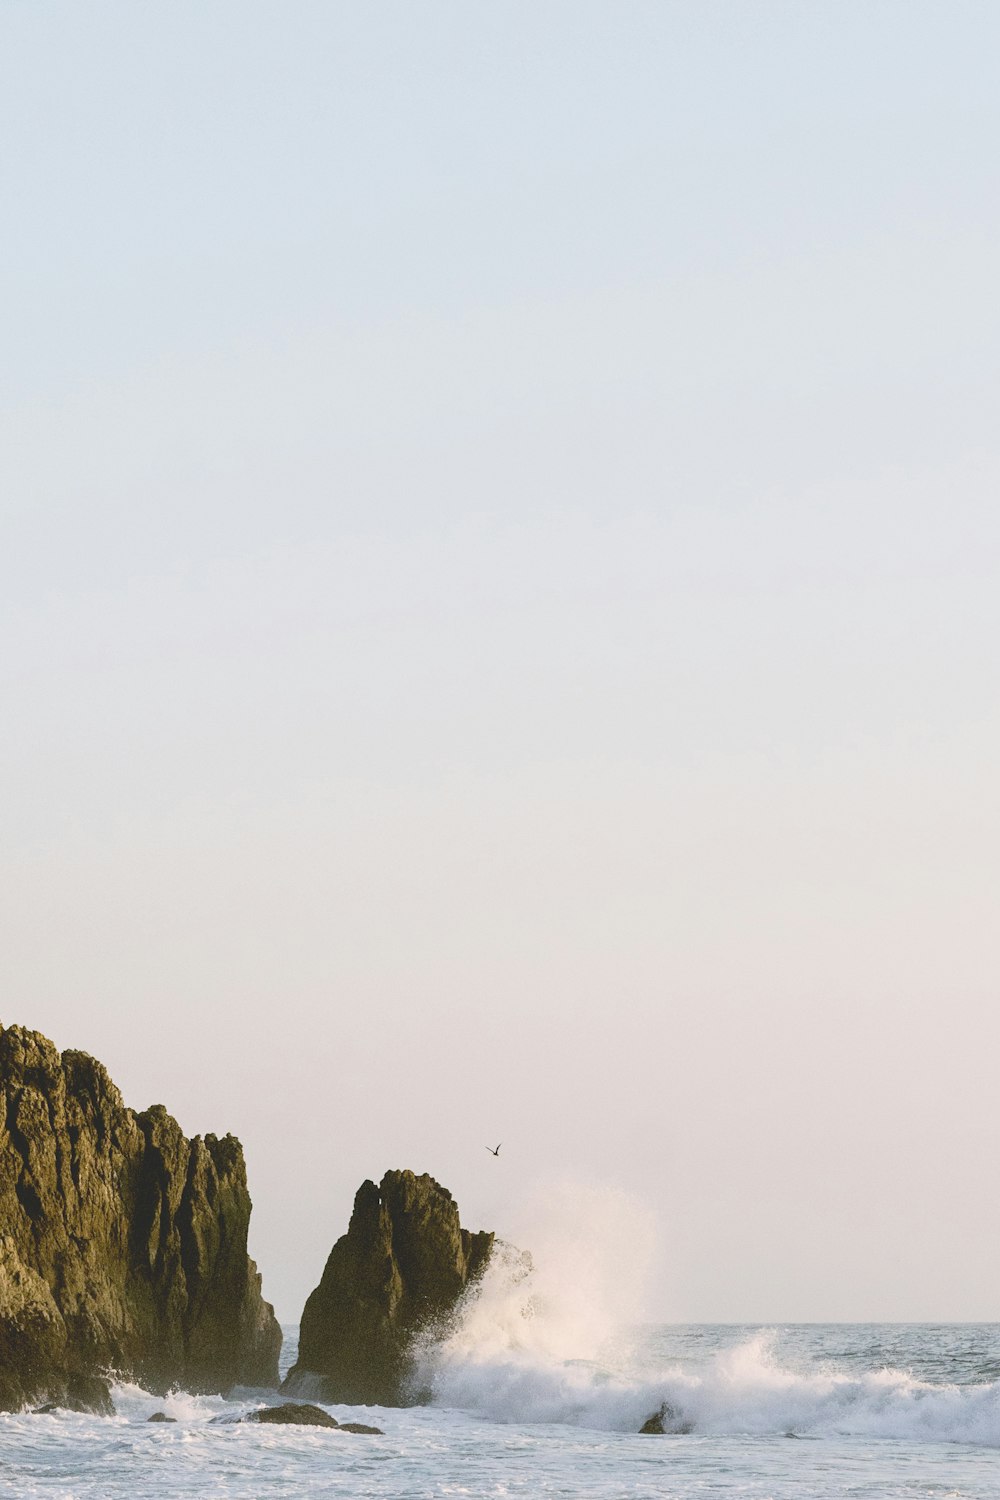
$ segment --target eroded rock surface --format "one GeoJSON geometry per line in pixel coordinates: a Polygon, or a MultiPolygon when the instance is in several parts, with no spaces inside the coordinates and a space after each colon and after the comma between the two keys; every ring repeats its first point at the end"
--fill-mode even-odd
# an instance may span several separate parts
{"type": "Polygon", "coordinates": [[[193,1391],[219,1391],[232,1384],[276,1385],[281,1334],[271,1308],[261,1297],[259,1274],[246,1252],[250,1204],[241,1145],[231,1136],[188,1139],[162,1105],[137,1113],[126,1107],[102,1064],[80,1051],[60,1052],[41,1034],[15,1026],[0,1029],[0,1409],[16,1409],[41,1399],[64,1405],[82,1400],[102,1410],[96,1383],[104,1371],[122,1372],[155,1391],[178,1385],[193,1391]]]}
{"type": "Polygon", "coordinates": [[[305,1425],[329,1428],[337,1428],[341,1425],[328,1413],[314,1404],[289,1402],[282,1405],[263,1408],[250,1413],[243,1419],[244,1421],[280,1425],[305,1425]]]}
{"type": "Polygon", "coordinates": [[[303,1425],[337,1429],[341,1432],[362,1435],[384,1435],[383,1430],[377,1427],[355,1422],[340,1423],[323,1409],[311,1403],[287,1402],[281,1405],[262,1408],[247,1414],[241,1421],[280,1425],[303,1425]]]}
{"type": "Polygon", "coordinates": [[[298,1360],[283,1387],[292,1393],[313,1394],[325,1401],[349,1404],[406,1405],[416,1398],[409,1385],[411,1343],[416,1332],[432,1330],[453,1308],[470,1281],[486,1267],[495,1237],[487,1231],[473,1234],[461,1227],[458,1208],[450,1193],[428,1175],[417,1176],[409,1171],[389,1171],[378,1186],[368,1180],[358,1189],[348,1231],[333,1247],[320,1282],[307,1301],[301,1320],[298,1360]]]}

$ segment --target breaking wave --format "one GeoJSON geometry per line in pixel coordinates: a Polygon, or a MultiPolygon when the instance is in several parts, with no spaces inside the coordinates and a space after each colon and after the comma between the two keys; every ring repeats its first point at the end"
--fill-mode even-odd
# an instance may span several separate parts
{"type": "Polygon", "coordinates": [[[713,1350],[706,1344],[696,1358],[670,1358],[670,1330],[634,1329],[644,1278],[648,1228],[614,1196],[573,1194],[548,1205],[542,1230],[531,1231],[532,1255],[500,1244],[482,1278],[469,1290],[444,1338],[426,1343],[418,1353],[417,1378],[436,1406],[457,1408],[503,1423],[558,1423],[635,1433],[653,1413],[662,1413],[665,1431],[701,1435],[820,1437],[833,1435],[924,1442],[958,1442],[1000,1447],[1000,1380],[986,1379],[970,1384],[933,1382],[897,1368],[845,1369],[828,1359],[790,1359],[779,1330],[762,1330],[713,1350]]]}

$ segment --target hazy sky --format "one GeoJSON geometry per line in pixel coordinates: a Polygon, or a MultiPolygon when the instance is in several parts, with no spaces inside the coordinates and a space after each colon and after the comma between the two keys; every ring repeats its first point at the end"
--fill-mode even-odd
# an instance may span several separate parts
{"type": "Polygon", "coordinates": [[[997,1318],[1000,1001],[1000,423],[999,8],[985,0],[396,2],[7,0],[0,14],[2,264],[0,1014],[100,1056],[134,1107],[164,1101],[189,1132],[234,1130],[245,1143],[255,1207],[252,1242],[280,1316],[296,1317],[363,1178],[397,1165],[431,1171],[454,1191],[468,1223],[531,1239],[529,1203],[556,1182],[579,1185],[582,1233],[601,1185],[623,1190],[659,1227],[647,1316],[683,1319],[997,1318]]]}

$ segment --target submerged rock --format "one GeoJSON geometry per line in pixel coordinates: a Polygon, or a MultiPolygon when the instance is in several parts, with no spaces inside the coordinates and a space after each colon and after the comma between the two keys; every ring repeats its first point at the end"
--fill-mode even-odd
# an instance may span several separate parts
{"type": "Polygon", "coordinates": [[[138,1114],[127,1108],[102,1065],[80,1051],[59,1052],[43,1035],[17,1026],[0,1027],[0,1409],[18,1409],[40,1399],[63,1407],[112,1412],[105,1370],[116,1370],[159,1392],[175,1385],[202,1392],[218,1391],[231,1384],[276,1385],[281,1333],[246,1249],[250,1204],[241,1145],[231,1136],[188,1139],[162,1105],[138,1114]]]}
{"type": "Polygon", "coordinates": [[[305,1425],[328,1428],[339,1428],[341,1424],[327,1412],[314,1404],[289,1402],[282,1405],[263,1408],[246,1415],[244,1421],[272,1424],[305,1425]]]}
{"type": "Polygon", "coordinates": [[[147,1423],[176,1423],[177,1419],[168,1415],[160,1410],[147,1417],[147,1423]]]}
{"type": "Polygon", "coordinates": [[[659,1409],[644,1422],[638,1432],[642,1435],[682,1435],[690,1433],[693,1429],[693,1424],[667,1402],[664,1401],[659,1409]]]}
{"type": "Polygon", "coordinates": [[[283,1390],[316,1393],[321,1400],[356,1405],[406,1405],[413,1399],[407,1384],[413,1335],[431,1329],[451,1311],[467,1286],[486,1267],[495,1238],[488,1232],[473,1234],[461,1227],[458,1209],[450,1193],[428,1175],[417,1176],[409,1171],[389,1171],[378,1186],[368,1180],[358,1189],[348,1231],[333,1247],[320,1282],[307,1301],[301,1321],[298,1361],[287,1377],[283,1390]]]}
{"type": "Polygon", "coordinates": [[[247,1414],[241,1421],[283,1425],[304,1425],[336,1429],[346,1433],[373,1435],[384,1435],[383,1429],[356,1422],[340,1423],[322,1408],[310,1403],[287,1402],[281,1405],[262,1408],[247,1414]]]}

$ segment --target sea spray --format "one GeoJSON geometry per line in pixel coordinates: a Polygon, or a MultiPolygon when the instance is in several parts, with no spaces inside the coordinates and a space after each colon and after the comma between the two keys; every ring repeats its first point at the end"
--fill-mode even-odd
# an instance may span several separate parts
{"type": "MultiPolygon", "coordinates": [[[[0,1415],[0,1500],[187,1500],[201,1495],[218,1500],[294,1500],[313,1494],[336,1500],[412,1500],[412,1496],[503,1495],[518,1500],[561,1493],[582,1500],[685,1500],[841,1500],[846,1494],[924,1500],[930,1495],[996,1500],[1000,1437],[1000,1325],[790,1325],[771,1331],[709,1325],[647,1326],[637,1333],[632,1367],[615,1358],[607,1366],[572,1359],[546,1367],[539,1357],[521,1394],[527,1419],[519,1424],[504,1409],[505,1393],[481,1367],[478,1406],[472,1411],[442,1404],[380,1410],[334,1407],[334,1417],[382,1426],[387,1436],[371,1446],[319,1429],[263,1426],[239,1421],[261,1396],[154,1396],[132,1385],[115,1387],[116,1418],[73,1413],[0,1415]],[[687,1435],[639,1436],[636,1422],[669,1398],[674,1408],[685,1402],[694,1430],[687,1435]],[[149,1423],[157,1409],[177,1418],[174,1423],[149,1423]],[[552,1422],[540,1421],[543,1399],[550,1403],[552,1422]]],[[[538,1306],[529,1299],[522,1331],[531,1343],[540,1331],[538,1306]]]]}
{"type": "Polygon", "coordinates": [[[416,1379],[438,1404],[463,1407],[507,1421],[560,1421],[585,1419],[594,1390],[631,1392],[629,1417],[643,1397],[628,1384],[623,1372],[630,1360],[628,1329],[642,1317],[655,1242],[654,1219],[635,1199],[615,1189],[564,1183],[540,1190],[519,1216],[518,1245],[499,1243],[483,1276],[467,1291],[446,1330],[435,1329],[417,1350],[416,1379]]]}
{"type": "Polygon", "coordinates": [[[667,1406],[676,1425],[697,1437],[845,1437],[1000,1446],[1000,1381],[987,1378],[971,1384],[942,1383],[887,1365],[853,1370],[794,1348],[780,1329],[759,1329],[745,1333],[699,1333],[695,1346],[677,1330],[640,1325],[653,1246],[652,1221],[633,1200],[615,1192],[565,1187],[547,1192],[521,1218],[518,1247],[501,1243],[481,1279],[466,1293],[448,1327],[436,1330],[416,1352],[418,1380],[435,1404],[507,1424],[560,1424],[636,1434],[647,1417],[667,1406]]]}
{"type": "Polygon", "coordinates": [[[887,1367],[853,1374],[823,1362],[802,1368],[783,1350],[780,1330],[762,1330],[715,1351],[696,1369],[688,1358],[671,1362],[668,1355],[671,1329],[650,1331],[644,1348],[640,1336],[633,1339],[631,1368],[582,1360],[547,1361],[539,1357],[539,1344],[479,1358],[450,1344],[442,1348],[434,1379],[434,1401],[461,1406],[491,1420],[509,1423],[562,1423],[610,1431],[637,1431],[646,1418],[667,1407],[674,1428],[703,1438],[846,1437],[932,1443],[968,1443],[1000,1448],[1000,1381],[962,1385],[921,1380],[907,1371],[887,1367]]]}

